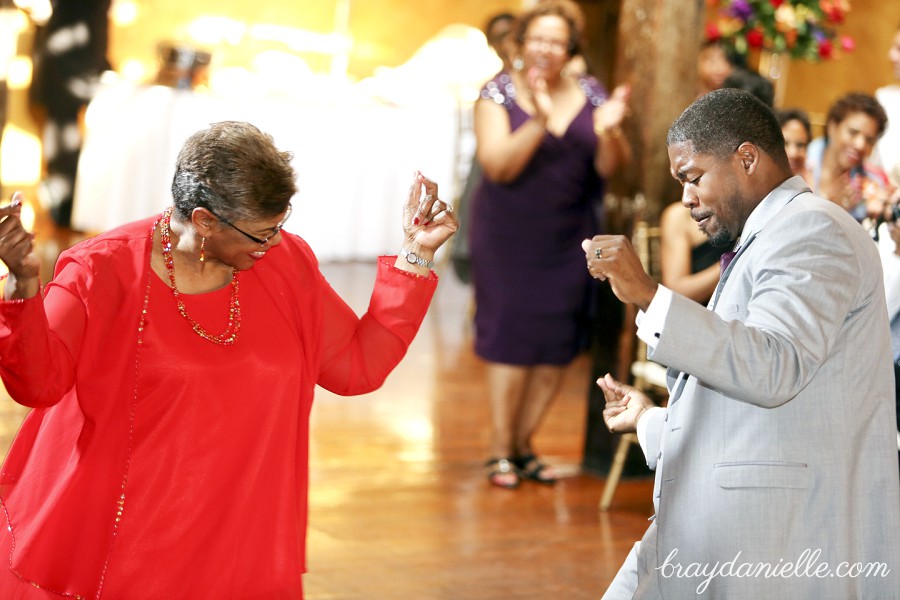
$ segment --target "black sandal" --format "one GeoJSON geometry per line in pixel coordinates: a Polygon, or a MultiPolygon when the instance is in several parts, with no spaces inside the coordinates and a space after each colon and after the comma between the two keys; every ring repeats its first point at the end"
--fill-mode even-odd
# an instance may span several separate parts
{"type": "Polygon", "coordinates": [[[557,480],[556,476],[545,474],[545,471],[551,471],[553,468],[540,462],[534,453],[514,458],[513,461],[521,477],[547,485],[553,485],[557,480]]]}
{"type": "Polygon", "coordinates": [[[489,469],[487,476],[490,483],[495,486],[505,489],[515,489],[519,487],[520,483],[520,473],[512,458],[496,458],[490,460],[485,463],[485,467],[489,469]],[[515,474],[515,480],[505,484],[497,479],[499,475],[515,474]]]}

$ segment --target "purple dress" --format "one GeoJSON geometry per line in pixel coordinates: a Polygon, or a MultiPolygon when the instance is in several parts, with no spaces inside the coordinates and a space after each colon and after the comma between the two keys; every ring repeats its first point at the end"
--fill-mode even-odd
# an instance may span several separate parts
{"type": "MultiPolygon", "coordinates": [[[[514,182],[503,184],[492,182],[483,177],[473,196],[469,223],[472,279],[475,292],[475,350],[477,355],[488,361],[513,365],[568,364],[589,340],[588,309],[593,280],[589,277],[581,242],[598,232],[596,211],[602,197],[603,183],[593,167],[598,140],[593,129],[592,110],[606,100],[605,90],[593,77],[586,77],[578,81],[588,100],[561,138],[547,133],[529,164],[514,182]]],[[[483,87],[480,101],[493,101],[503,105],[509,112],[511,128],[515,130],[531,118],[515,101],[516,91],[509,74],[501,72],[483,87]]]]}

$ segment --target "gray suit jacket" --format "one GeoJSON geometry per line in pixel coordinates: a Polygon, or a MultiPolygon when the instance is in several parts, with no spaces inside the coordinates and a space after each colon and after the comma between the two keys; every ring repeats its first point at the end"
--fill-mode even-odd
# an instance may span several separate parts
{"type": "Polygon", "coordinates": [[[802,179],[794,177],[769,194],[747,220],[737,256],[724,274],[710,310],[675,294],[651,358],[681,373],[672,378],[668,408],[649,418],[646,439],[648,463],[656,472],[654,495],[656,517],[637,550],[638,587],[634,598],[795,599],[900,599],[900,510],[891,348],[881,269],[876,246],[861,226],[837,206],[806,191],[802,179]]]}

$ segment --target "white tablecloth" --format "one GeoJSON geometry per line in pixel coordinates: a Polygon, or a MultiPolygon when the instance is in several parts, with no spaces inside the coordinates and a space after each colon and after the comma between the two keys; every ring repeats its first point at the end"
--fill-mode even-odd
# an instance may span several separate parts
{"type": "Polygon", "coordinates": [[[224,120],[245,120],[273,135],[278,148],[293,152],[299,191],[293,201],[294,211],[285,229],[305,238],[321,261],[369,259],[381,254],[396,254],[402,241],[401,212],[416,168],[439,183],[440,197],[452,200],[456,186],[459,112],[452,99],[442,99],[419,106],[392,106],[372,100],[355,99],[337,103],[300,102],[289,99],[234,99],[156,86],[115,85],[101,91],[89,106],[86,132],[76,181],[73,228],[96,233],[159,212],[171,203],[170,189],[176,156],[186,137],[213,122],[224,120]]]}

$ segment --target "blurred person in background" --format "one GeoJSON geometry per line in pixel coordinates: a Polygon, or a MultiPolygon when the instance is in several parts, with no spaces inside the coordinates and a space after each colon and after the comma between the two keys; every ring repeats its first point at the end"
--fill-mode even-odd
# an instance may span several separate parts
{"type": "Polygon", "coordinates": [[[483,30],[485,34],[488,45],[493,49],[502,62],[502,67],[501,71],[509,71],[512,67],[512,60],[516,50],[513,32],[516,17],[512,13],[506,12],[501,12],[489,18],[483,30]]]}
{"type": "Polygon", "coordinates": [[[843,96],[833,103],[827,114],[825,135],[812,141],[807,149],[807,167],[811,176],[811,187],[815,193],[843,207],[861,223],[867,218],[876,218],[882,214],[885,204],[889,199],[891,186],[884,171],[868,161],[875,145],[884,132],[887,124],[887,115],[876,99],[870,95],[852,92],[843,96]]]}
{"type": "Polygon", "coordinates": [[[549,484],[559,475],[537,457],[533,442],[534,433],[560,387],[565,368],[589,341],[590,280],[584,272],[580,241],[587,232],[596,232],[595,204],[602,198],[603,181],[630,159],[630,148],[621,130],[630,93],[628,86],[620,86],[609,96],[593,77],[568,75],[567,64],[582,51],[583,16],[577,4],[568,0],[542,2],[519,17],[515,35],[518,51],[512,72],[502,72],[485,85],[474,109],[478,159],[484,175],[473,195],[470,224],[470,254],[475,297],[475,352],[486,364],[492,418],[491,455],[486,471],[491,485],[515,489],[523,478],[549,484]]]}
{"type": "Polygon", "coordinates": [[[793,108],[775,111],[785,140],[785,149],[793,174],[801,176],[809,185],[813,181],[807,166],[807,155],[808,147],[812,139],[812,130],[809,118],[806,112],[801,109],[793,108]]]}
{"type": "Polygon", "coordinates": [[[697,98],[709,92],[723,87],[727,78],[731,75],[734,69],[734,65],[725,47],[721,42],[713,40],[706,40],[702,45],[697,58],[697,98]]]}
{"type": "Polygon", "coordinates": [[[30,91],[30,99],[35,119],[42,129],[42,150],[45,170],[39,192],[40,200],[57,226],[66,228],[70,226],[75,182],[82,140],[81,120],[84,110],[96,92],[101,74],[111,68],[107,56],[110,0],[51,0],[52,13],[46,23],[38,23],[33,50],[34,75],[30,91]]]}
{"type": "Polygon", "coordinates": [[[770,108],[773,108],[775,92],[773,83],[755,71],[749,69],[741,66],[735,66],[723,83],[721,87],[742,89],[751,93],[770,108]]]}
{"type": "MultiPolygon", "coordinates": [[[[471,282],[471,270],[468,239],[469,219],[471,196],[483,174],[477,159],[473,157],[469,173],[462,191],[456,202],[456,213],[459,224],[459,229],[454,237],[450,252],[451,260],[455,274],[463,283],[471,282]]],[[[513,32],[516,17],[510,12],[501,12],[489,18],[483,30],[488,44],[502,61],[500,73],[509,72],[513,69],[512,61],[516,48],[513,32]]]]}

